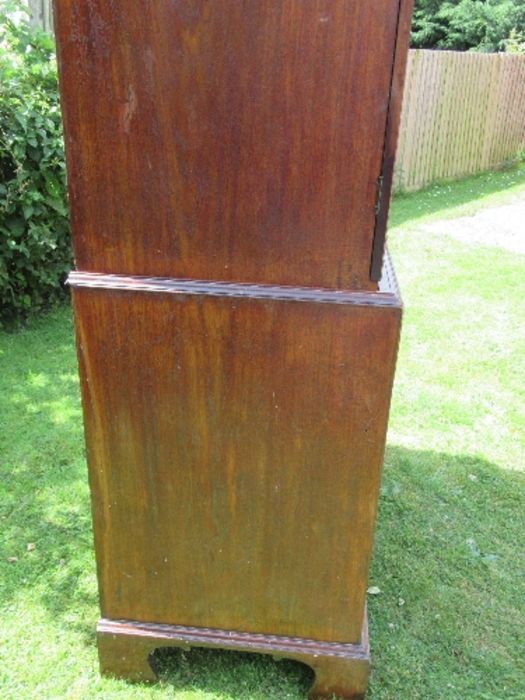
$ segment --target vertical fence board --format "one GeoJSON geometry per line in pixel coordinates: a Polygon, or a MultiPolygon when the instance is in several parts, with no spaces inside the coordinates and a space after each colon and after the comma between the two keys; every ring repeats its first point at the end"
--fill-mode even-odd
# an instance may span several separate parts
{"type": "Polygon", "coordinates": [[[41,28],[48,32],[53,33],[53,23],[52,0],[26,0],[31,16],[31,24],[41,28]]]}
{"type": "Polygon", "coordinates": [[[411,50],[409,60],[394,181],[396,190],[416,190],[438,180],[452,179],[498,167],[525,149],[525,56],[504,54],[484,54],[441,51],[411,50]]]}

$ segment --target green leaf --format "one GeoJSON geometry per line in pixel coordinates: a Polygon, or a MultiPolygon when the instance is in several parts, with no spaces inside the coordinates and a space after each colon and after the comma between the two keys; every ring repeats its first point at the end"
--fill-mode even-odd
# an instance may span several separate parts
{"type": "Polygon", "coordinates": [[[22,210],[23,208],[24,219],[28,220],[32,217],[34,210],[33,206],[29,205],[23,205],[22,210]]]}

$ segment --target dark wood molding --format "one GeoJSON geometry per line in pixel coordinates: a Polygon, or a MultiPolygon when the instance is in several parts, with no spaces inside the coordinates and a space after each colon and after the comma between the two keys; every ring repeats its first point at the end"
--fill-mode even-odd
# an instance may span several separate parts
{"type": "Polygon", "coordinates": [[[385,248],[389,209],[389,204],[392,190],[395,159],[402,105],[413,5],[415,0],[400,0],[399,7],[399,15],[390,93],[381,171],[379,178],[378,204],[372,250],[370,277],[371,281],[379,281],[382,275],[383,261],[385,248]]]}
{"type": "Polygon", "coordinates": [[[81,271],[73,271],[69,274],[67,282],[73,288],[83,288],[185,295],[197,295],[287,301],[364,306],[399,307],[400,301],[397,286],[392,284],[391,272],[387,272],[381,289],[377,292],[363,292],[303,287],[280,286],[257,284],[229,283],[225,282],[107,274],[81,271]]]}
{"type": "Polygon", "coordinates": [[[361,644],[335,643],[303,638],[225,630],[124,620],[113,620],[101,618],[97,626],[97,633],[121,634],[183,642],[193,646],[213,646],[243,650],[251,650],[273,654],[280,651],[284,654],[307,653],[322,656],[333,656],[356,659],[368,659],[370,654],[366,614],[363,624],[361,644]]]}
{"type": "Polygon", "coordinates": [[[151,662],[152,654],[156,649],[166,647],[200,647],[269,654],[276,658],[292,659],[308,665],[315,672],[315,681],[309,693],[309,698],[325,698],[333,695],[350,700],[364,699],[370,664],[370,655],[367,616],[365,611],[360,644],[341,644],[307,639],[224,630],[121,620],[100,619],[97,629],[101,671],[105,674],[140,682],[151,682],[156,680],[156,674],[151,662]]]}

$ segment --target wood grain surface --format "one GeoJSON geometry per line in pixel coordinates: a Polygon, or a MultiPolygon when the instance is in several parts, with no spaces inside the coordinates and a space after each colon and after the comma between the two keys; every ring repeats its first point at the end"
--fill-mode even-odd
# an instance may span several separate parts
{"type": "Polygon", "coordinates": [[[309,697],[363,699],[369,667],[368,644],[363,625],[367,580],[401,314],[393,272],[388,264],[379,284],[412,0],[59,0],[54,1],[73,240],[77,271],[71,274],[102,614],[98,633],[102,671],[133,679],[154,678],[147,657],[157,645],[197,645],[255,649],[302,660],[313,667],[317,678],[309,697]],[[384,184],[381,207],[377,199],[379,180],[384,184]]]}
{"type": "Polygon", "coordinates": [[[370,276],[377,184],[381,172],[400,4],[393,0],[98,0],[55,0],[55,14],[76,268],[91,271],[355,289],[376,289],[370,276]]]}
{"type": "Polygon", "coordinates": [[[103,617],[218,628],[359,644],[400,317],[400,308],[307,302],[74,288],[74,299],[103,617]]]}

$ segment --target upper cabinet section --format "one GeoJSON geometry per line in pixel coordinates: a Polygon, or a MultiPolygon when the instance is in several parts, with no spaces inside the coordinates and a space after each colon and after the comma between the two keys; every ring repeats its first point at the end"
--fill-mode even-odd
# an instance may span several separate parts
{"type": "Polygon", "coordinates": [[[399,0],[58,0],[54,0],[76,269],[108,273],[354,289],[375,289],[370,272],[376,213],[377,182],[381,173],[399,19],[399,0]]]}

